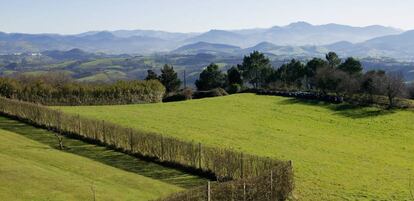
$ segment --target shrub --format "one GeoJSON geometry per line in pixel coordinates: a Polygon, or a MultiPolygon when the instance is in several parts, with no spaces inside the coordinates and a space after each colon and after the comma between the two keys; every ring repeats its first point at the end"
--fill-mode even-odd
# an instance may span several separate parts
{"type": "Polygon", "coordinates": [[[225,96],[229,94],[223,89],[221,88],[217,88],[215,89],[214,89],[206,91],[197,91],[193,96],[194,99],[199,99],[203,98],[214,97],[225,96]]]}
{"type": "Polygon", "coordinates": [[[173,102],[180,101],[191,100],[193,95],[193,93],[192,89],[188,88],[182,90],[177,93],[172,94],[163,98],[163,102],[173,102]]]}
{"type": "Polygon", "coordinates": [[[0,95],[8,98],[12,98],[30,102],[38,103],[46,105],[89,105],[112,104],[154,103],[161,101],[166,89],[158,80],[140,81],[136,80],[128,81],[119,81],[113,84],[103,83],[81,83],[57,78],[52,75],[48,76],[38,77],[21,77],[17,79],[5,78],[0,78],[0,95]]]}
{"type": "Polygon", "coordinates": [[[241,86],[238,84],[231,84],[231,85],[227,87],[227,91],[229,94],[233,94],[238,93],[242,90],[241,86]]]}

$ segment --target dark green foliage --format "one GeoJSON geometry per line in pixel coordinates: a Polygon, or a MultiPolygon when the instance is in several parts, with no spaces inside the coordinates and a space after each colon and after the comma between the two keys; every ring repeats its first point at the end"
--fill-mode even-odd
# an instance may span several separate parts
{"type": "Polygon", "coordinates": [[[222,87],[224,86],[226,81],[225,79],[225,75],[220,71],[218,66],[213,63],[206,67],[207,68],[202,71],[198,80],[196,80],[195,85],[196,85],[198,90],[204,91],[205,90],[209,90],[217,88],[222,87]]]}
{"type": "MultiPolygon", "coordinates": [[[[5,98],[0,98],[0,113],[14,117],[26,122],[62,133],[70,135],[74,135],[124,152],[158,159],[161,162],[167,162],[201,170],[207,172],[213,172],[219,181],[234,180],[233,182],[215,185],[215,192],[221,192],[220,194],[224,196],[231,196],[240,187],[234,188],[229,188],[225,185],[233,185],[245,183],[255,187],[250,191],[246,192],[246,196],[254,196],[262,194],[273,197],[278,200],[284,200],[290,196],[293,190],[293,174],[291,162],[277,160],[245,154],[225,149],[207,147],[191,142],[187,142],[172,138],[156,134],[139,131],[98,120],[89,119],[63,113],[59,111],[38,105],[5,98]],[[270,181],[269,173],[271,173],[272,179],[270,181]],[[257,194],[256,189],[262,193],[257,194]]],[[[195,195],[195,191],[188,191],[184,195],[195,195]]],[[[230,200],[225,197],[215,199],[218,200],[230,200]]],[[[201,198],[191,199],[196,200],[201,198]]]]}
{"type": "Polygon", "coordinates": [[[152,70],[147,70],[147,78],[146,76],[145,80],[158,80],[159,78],[157,74],[152,70]]]}
{"type": "Polygon", "coordinates": [[[329,67],[325,67],[325,68],[318,69],[316,76],[316,85],[319,90],[324,94],[326,94],[329,92],[338,92],[338,88],[343,79],[344,79],[345,73],[337,69],[329,67]]]}
{"type": "Polygon", "coordinates": [[[360,62],[352,57],[350,57],[346,59],[344,63],[340,64],[338,68],[343,71],[351,75],[360,74],[362,71],[363,70],[362,65],[360,62]]]}
{"type": "Polygon", "coordinates": [[[206,98],[210,97],[214,97],[225,96],[229,94],[223,89],[221,88],[216,88],[211,90],[205,91],[198,91],[194,93],[193,98],[196,99],[206,98]]]}
{"type": "Polygon", "coordinates": [[[242,91],[242,87],[238,84],[232,84],[226,87],[228,88],[226,89],[229,94],[233,94],[238,93],[242,91]]]}
{"type": "Polygon", "coordinates": [[[159,78],[159,79],[164,86],[165,86],[167,93],[175,92],[178,91],[181,85],[181,81],[178,77],[176,72],[174,70],[173,66],[169,65],[166,64],[161,70],[161,74],[159,78]]]}
{"type": "Polygon", "coordinates": [[[244,81],[248,82],[253,85],[256,89],[265,84],[268,77],[271,74],[272,70],[271,66],[270,61],[265,55],[257,51],[255,51],[249,55],[244,57],[242,65],[240,67],[244,80],[244,81]]]}
{"type": "Polygon", "coordinates": [[[163,102],[173,102],[180,101],[191,100],[193,96],[193,92],[191,88],[186,88],[184,89],[179,91],[179,92],[169,95],[168,96],[163,98],[163,102]]]}
{"type": "Polygon", "coordinates": [[[285,64],[280,67],[277,71],[278,74],[281,81],[287,85],[292,85],[297,87],[301,87],[302,83],[302,79],[305,77],[306,73],[305,67],[301,62],[294,59],[293,59],[287,64],[285,64]]]}
{"type": "Polygon", "coordinates": [[[233,85],[236,84],[240,86],[244,85],[243,84],[242,73],[239,69],[240,69],[240,65],[237,66],[239,67],[232,66],[227,72],[227,81],[229,85],[233,85]]]}
{"type": "Polygon", "coordinates": [[[329,65],[328,62],[320,58],[314,58],[308,62],[307,63],[305,67],[306,71],[306,76],[309,77],[313,77],[315,76],[318,69],[326,67],[329,65]]]}
{"type": "Polygon", "coordinates": [[[330,53],[326,54],[326,59],[328,63],[331,68],[335,68],[338,67],[339,64],[341,64],[341,60],[338,55],[334,52],[328,52],[330,53]]]}
{"type": "Polygon", "coordinates": [[[409,84],[408,89],[408,96],[410,99],[414,99],[414,83],[410,83],[412,84],[409,84]]]}
{"type": "Polygon", "coordinates": [[[119,81],[113,84],[103,83],[84,83],[74,82],[61,76],[47,75],[46,76],[32,77],[20,77],[16,79],[6,78],[0,78],[0,95],[8,98],[12,98],[26,101],[48,105],[91,105],[114,104],[151,103],[156,102],[160,102],[165,92],[165,88],[157,80],[145,81],[119,81]]]}

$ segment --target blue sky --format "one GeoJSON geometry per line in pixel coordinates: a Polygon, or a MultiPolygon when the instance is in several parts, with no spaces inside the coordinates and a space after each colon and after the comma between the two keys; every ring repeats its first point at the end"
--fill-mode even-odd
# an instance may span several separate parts
{"type": "Polygon", "coordinates": [[[234,29],[260,27],[270,27],[276,25],[284,25],[298,21],[305,21],[315,24],[337,23],[358,26],[377,24],[407,29],[414,29],[414,0],[408,0],[0,0],[0,31],[9,32],[42,33],[78,33],[90,30],[144,29],[149,29],[182,32],[199,32],[214,29],[234,29]]]}

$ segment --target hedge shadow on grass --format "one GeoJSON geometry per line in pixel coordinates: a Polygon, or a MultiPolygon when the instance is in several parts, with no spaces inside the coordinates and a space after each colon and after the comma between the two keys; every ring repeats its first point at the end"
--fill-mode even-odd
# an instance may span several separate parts
{"type": "MultiPolygon", "coordinates": [[[[65,147],[66,147],[64,151],[73,154],[88,158],[113,167],[165,182],[185,188],[189,188],[205,184],[208,180],[204,178],[186,173],[179,170],[165,167],[158,164],[141,160],[133,156],[112,150],[105,147],[91,144],[75,139],[63,136],[64,140],[63,141],[65,147]]],[[[11,131],[27,138],[49,146],[54,149],[58,149],[58,141],[52,132],[44,129],[38,128],[1,116],[0,117],[0,129],[11,131]]]]}
{"type": "Polygon", "coordinates": [[[348,103],[336,104],[329,103],[322,101],[314,100],[310,100],[294,98],[289,98],[285,100],[283,100],[279,103],[283,105],[295,104],[299,104],[311,106],[317,106],[326,108],[334,112],[334,114],[354,119],[370,118],[378,116],[389,115],[395,113],[395,110],[390,110],[377,107],[367,107],[349,104],[348,103]]]}

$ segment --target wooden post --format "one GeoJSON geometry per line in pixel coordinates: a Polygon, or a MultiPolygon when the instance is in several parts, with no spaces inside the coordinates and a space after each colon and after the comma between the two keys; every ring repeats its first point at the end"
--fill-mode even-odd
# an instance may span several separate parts
{"type": "Polygon", "coordinates": [[[105,132],[105,122],[106,121],[102,120],[102,138],[104,145],[106,143],[105,132]]]}
{"type": "Polygon", "coordinates": [[[78,135],[81,135],[82,137],[81,132],[81,122],[80,115],[78,115],[78,135]]]}
{"type": "Polygon", "coordinates": [[[243,186],[243,201],[246,201],[246,184],[244,181],[243,186]]]}
{"type": "Polygon", "coordinates": [[[163,138],[161,135],[160,139],[161,137],[161,156],[160,157],[161,161],[164,160],[164,149],[163,138]]]}
{"type": "Polygon", "coordinates": [[[271,171],[270,176],[270,200],[273,200],[273,171],[271,171]]]}
{"type": "Polygon", "coordinates": [[[242,180],[244,177],[244,173],[243,166],[244,166],[243,162],[244,160],[243,153],[241,153],[240,162],[240,168],[241,174],[240,172],[241,175],[242,180]]]}
{"type": "Polygon", "coordinates": [[[207,201],[211,201],[211,190],[210,181],[208,181],[207,188],[207,201]]]}
{"type": "Polygon", "coordinates": [[[202,169],[201,164],[201,143],[199,143],[198,146],[199,150],[198,148],[199,154],[197,155],[199,155],[198,159],[198,163],[199,169],[202,169]]]}
{"type": "Polygon", "coordinates": [[[130,142],[130,147],[131,153],[134,153],[133,146],[133,134],[132,129],[129,130],[130,142]]]}

